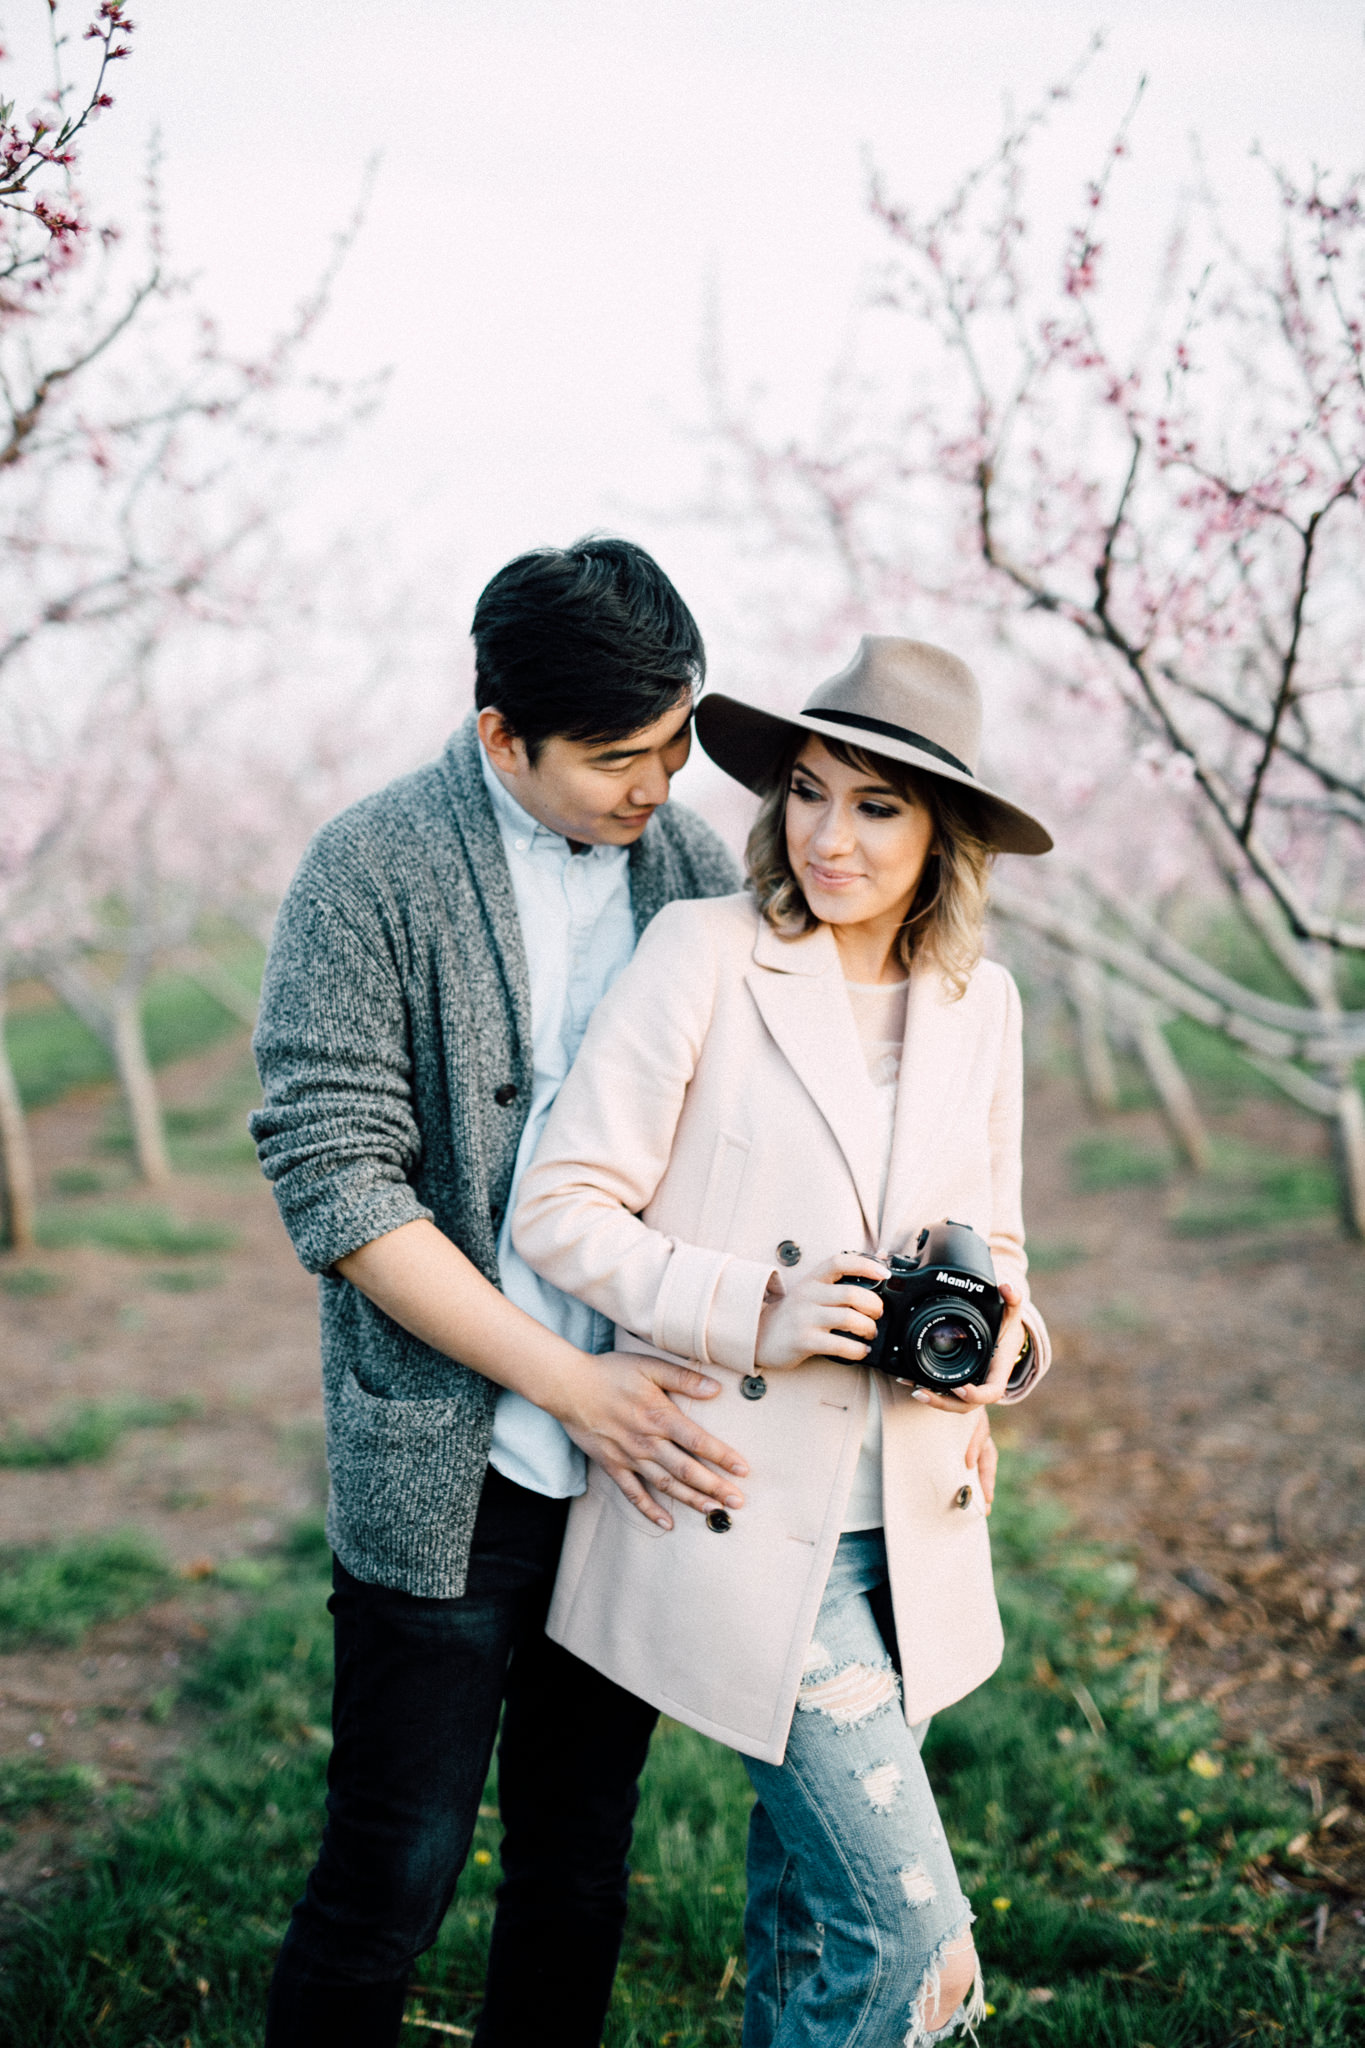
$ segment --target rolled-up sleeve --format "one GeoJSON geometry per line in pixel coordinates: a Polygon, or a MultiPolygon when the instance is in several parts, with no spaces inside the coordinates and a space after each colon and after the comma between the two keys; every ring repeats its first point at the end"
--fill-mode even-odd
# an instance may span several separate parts
{"type": "Polygon", "coordinates": [[[413,1220],[431,1217],[411,1183],[422,1152],[412,1101],[409,1027],[400,971],[378,934],[367,940],[329,900],[309,889],[303,876],[286,897],[271,944],[254,1047],[265,1103],[249,1120],[261,1164],[302,1264],[322,1273],[351,1251],[413,1220]]]}
{"type": "Polygon", "coordinates": [[[1020,1382],[1001,1398],[1004,1403],[1014,1403],[1029,1395],[1051,1364],[1051,1343],[1044,1321],[1029,1297],[1022,1213],[1022,1107],[1023,1103],[1022,1010],[1014,980],[1008,977],[1008,996],[996,1085],[990,1112],[990,1138],[992,1191],[991,1250],[998,1278],[1015,1284],[1024,1293],[1023,1319],[1033,1341],[1032,1357],[1020,1382]]]}
{"type": "Polygon", "coordinates": [[[523,1184],[512,1232],[519,1253],[544,1277],[660,1350],[743,1371],[752,1367],[760,1313],[772,1275],[771,1266],[680,1241],[641,1220],[668,1167],[683,1102],[713,1013],[717,975],[716,954],[693,904],[677,904],[661,911],[643,937],[631,963],[598,1007],[573,1068],[561,1089],[523,1184]]]}

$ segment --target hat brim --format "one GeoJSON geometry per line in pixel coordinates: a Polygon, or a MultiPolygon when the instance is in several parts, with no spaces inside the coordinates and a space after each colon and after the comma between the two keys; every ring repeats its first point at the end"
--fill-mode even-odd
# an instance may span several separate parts
{"type": "Polygon", "coordinates": [[[899,762],[935,779],[953,784],[970,793],[979,816],[983,837],[998,850],[1027,855],[1041,855],[1053,849],[1053,837],[1038,820],[980,782],[968,771],[959,769],[907,741],[871,734],[863,741],[846,725],[820,718],[819,712],[780,716],[725,695],[708,693],[696,705],[695,728],[704,751],[722,770],[756,793],[765,794],[776,765],[795,732],[807,732],[899,762]]]}

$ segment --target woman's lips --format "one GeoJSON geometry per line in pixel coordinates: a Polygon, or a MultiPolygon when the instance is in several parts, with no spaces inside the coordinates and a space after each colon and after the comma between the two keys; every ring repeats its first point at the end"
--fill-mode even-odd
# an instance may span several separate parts
{"type": "Polygon", "coordinates": [[[862,879],[861,875],[844,871],[828,870],[812,864],[807,871],[810,879],[817,887],[837,889],[844,888],[856,883],[862,879]]]}

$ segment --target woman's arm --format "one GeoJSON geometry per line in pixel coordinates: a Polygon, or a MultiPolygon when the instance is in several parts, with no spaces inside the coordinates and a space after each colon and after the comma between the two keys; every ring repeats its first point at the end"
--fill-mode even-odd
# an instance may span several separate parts
{"type": "Polygon", "coordinates": [[[998,1402],[1014,1403],[1026,1397],[1049,1367],[1051,1354],[1046,1327],[1030,1299],[1027,1286],[1021,1206],[1022,1080],[1022,1011],[1013,978],[1006,976],[1007,998],[999,1063],[989,1119],[988,1140],[990,1156],[992,1209],[988,1238],[1000,1290],[1007,1304],[986,1380],[947,1394],[916,1387],[911,1398],[947,1412],[978,1412],[998,1402]],[[1026,1335],[1032,1341],[1029,1360],[1017,1383],[1014,1376],[1026,1335]]]}
{"type": "MultiPolygon", "coordinates": [[[[1023,1094],[1022,1007],[1013,978],[1007,975],[1007,1006],[996,1085],[990,1113],[989,1136],[991,1163],[992,1211],[989,1239],[998,1279],[1014,1290],[1019,1323],[1032,1340],[1032,1354],[1021,1380],[1001,1397],[1010,1404],[1027,1397],[1050,1367],[1051,1349],[1047,1328],[1029,1294],[1022,1213],[1022,1140],[1023,1094]]],[[[1019,1334],[1014,1332],[1012,1359],[1018,1355],[1019,1334]]],[[[1007,1332],[1002,1327],[1002,1346],[1007,1332]]]]}
{"type": "Polygon", "coordinates": [[[759,1319],[774,1271],[768,1264],[681,1242],[647,1226],[641,1219],[668,1166],[685,1097],[713,1016],[722,966],[715,927],[696,904],[678,903],[665,908],[650,924],[632,961],[596,1011],[574,1067],[560,1090],[534,1160],[523,1179],[512,1231],[517,1248],[538,1273],[661,1350],[743,1371],[752,1368],[759,1319]]]}

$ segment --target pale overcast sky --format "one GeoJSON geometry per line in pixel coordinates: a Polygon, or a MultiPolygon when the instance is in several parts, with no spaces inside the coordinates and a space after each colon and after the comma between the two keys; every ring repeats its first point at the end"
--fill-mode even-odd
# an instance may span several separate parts
{"type": "MultiPolygon", "coordinates": [[[[686,502],[700,477],[698,355],[709,281],[714,281],[734,374],[767,387],[769,415],[805,419],[877,243],[862,206],[868,153],[904,193],[927,204],[997,137],[1005,107],[1024,108],[1072,65],[1097,27],[1109,40],[1045,162],[1067,193],[1091,170],[1142,72],[1149,77],[1126,202],[1164,223],[1197,128],[1215,179],[1238,205],[1253,141],[1300,171],[1314,160],[1340,169],[1364,156],[1365,8],[1361,0],[1009,0],[390,0],[363,6],[356,0],[137,0],[137,55],[118,75],[119,109],[90,139],[88,184],[131,214],[138,149],[159,125],[173,249],[244,344],[261,337],[315,272],[374,151],[383,159],[368,225],[340,286],[322,354],[344,370],[394,366],[388,405],[341,465],[335,499],[393,519],[443,580],[461,629],[484,578],[516,549],[607,523],[657,546],[715,638],[725,606],[723,550],[651,514],[686,502]]],[[[6,27],[39,10],[37,0],[7,0],[6,27]]]]}

